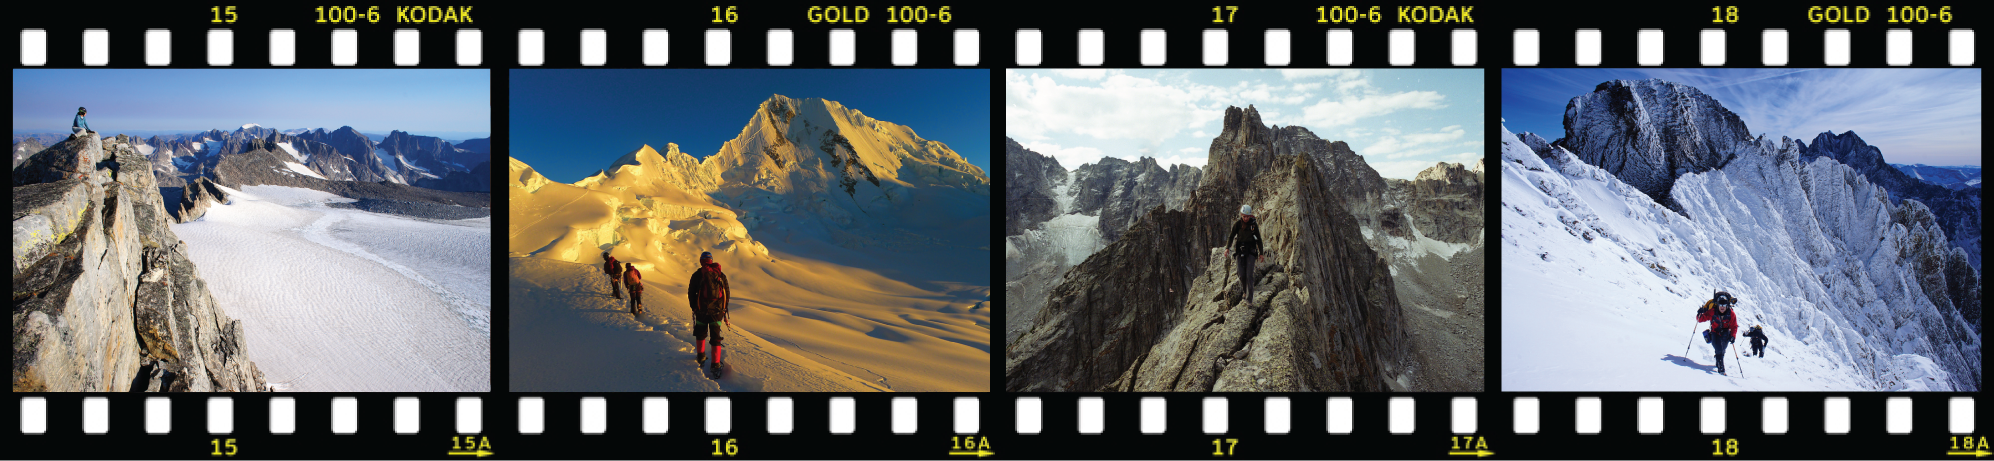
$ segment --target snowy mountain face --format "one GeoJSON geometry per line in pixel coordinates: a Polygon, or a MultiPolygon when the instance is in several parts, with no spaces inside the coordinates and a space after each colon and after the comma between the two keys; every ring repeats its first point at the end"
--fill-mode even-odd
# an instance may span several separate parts
{"type": "Polygon", "coordinates": [[[922,138],[909,127],[869,118],[834,101],[776,96],[759,104],[735,138],[702,161],[666,143],[662,152],[646,145],[607,163],[605,170],[570,185],[549,181],[519,159],[509,159],[508,190],[515,344],[571,344],[577,336],[601,336],[602,328],[625,329],[645,347],[690,363],[690,318],[684,307],[686,285],[701,252],[711,252],[725,270],[735,291],[727,361],[741,366],[740,377],[717,381],[667,370],[664,378],[629,380],[620,363],[608,368],[577,365],[571,355],[514,353],[513,381],[533,390],[602,385],[579,382],[600,376],[632,388],[700,390],[846,390],[985,391],[989,380],[989,177],[941,142],[922,138]],[[650,313],[632,319],[625,306],[607,306],[601,268],[604,251],[642,271],[650,313]],[[590,324],[573,330],[542,325],[590,324]],[[622,315],[599,314],[617,308],[622,315]]]}
{"type": "Polygon", "coordinates": [[[1917,200],[1931,210],[1952,244],[1964,250],[1968,256],[1968,261],[1977,271],[1980,267],[1981,197],[1977,190],[1956,190],[1914,178],[1885,162],[1881,149],[1869,145],[1853,132],[1849,131],[1839,135],[1824,132],[1816,136],[1812,144],[1802,144],[1798,150],[1803,159],[1826,157],[1847,165],[1876,185],[1884,188],[1892,200],[1917,200]]]}
{"type": "Polygon", "coordinates": [[[1200,180],[1200,169],[1179,164],[1166,171],[1147,156],[1134,163],[1108,156],[1095,163],[1084,164],[1069,173],[1049,157],[1033,152],[1007,138],[1007,169],[1014,173],[1007,189],[1007,214],[1019,214],[1014,218],[1007,216],[1007,228],[1018,227],[1018,233],[1006,236],[1006,295],[1010,314],[1006,334],[1017,334],[1045,300],[1044,292],[1059,281],[1061,274],[1116,238],[1144,214],[1159,206],[1180,209],[1200,180]]]}
{"type": "Polygon", "coordinates": [[[1564,117],[1566,136],[1556,142],[1575,153],[1588,164],[1597,165],[1673,209],[1669,190],[1679,176],[1720,167],[1741,149],[1748,149],[1754,140],[1740,119],[1712,98],[1693,87],[1654,79],[1636,81],[1618,80],[1601,83],[1593,92],[1574,98],[1568,103],[1564,117]]]}
{"type": "MultiPolygon", "coordinates": [[[[1726,143],[1711,156],[1670,151],[1677,148],[1697,152],[1695,142],[1639,152],[1644,156],[1728,161],[1700,172],[1684,171],[1666,188],[1673,210],[1651,196],[1651,191],[1591,161],[1603,160],[1638,179],[1654,181],[1653,172],[1632,166],[1669,163],[1627,153],[1575,153],[1570,145],[1619,148],[1617,144],[1559,142],[1544,149],[1504,129],[1502,174],[1504,390],[1709,390],[1734,391],[1861,390],[1979,390],[1980,383],[1979,279],[1963,251],[1950,245],[1931,211],[1920,202],[1896,200],[1857,170],[1832,158],[1805,157],[1803,144],[1791,139],[1726,143]],[[1740,326],[1762,325],[1772,338],[1767,357],[1736,358],[1736,350],[1726,352],[1727,375],[1715,375],[1714,350],[1692,336],[1694,311],[1720,289],[1739,297],[1740,326]]],[[[1700,118],[1733,119],[1719,106],[1666,118],[1625,111],[1618,120],[1567,116],[1569,133],[1666,132],[1657,121],[1695,132],[1743,133],[1745,129],[1700,118]]],[[[1685,94],[1681,86],[1647,84],[1685,94]]]]}

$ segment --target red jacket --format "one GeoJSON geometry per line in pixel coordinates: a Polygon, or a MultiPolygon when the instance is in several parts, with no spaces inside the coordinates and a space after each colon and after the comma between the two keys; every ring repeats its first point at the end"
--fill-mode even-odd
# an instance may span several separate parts
{"type": "Polygon", "coordinates": [[[1730,339],[1735,340],[1738,331],[1737,312],[1735,308],[1728,310],[1720,316],[1714,305],[1706,304],[1705,308],[1699,310],[1695,320],[1698,322],[1712,321],[1711,329],[1714,333],[1728,335],[1730,339]]]}
{"type": "Polygon", "coordinates": [[[604,267],[605,273],[613,276],[617,274],[620,267],[618,261],[612,257],[607,257],[604,267]]]}
{"type": "Polygon", "coordinates": [[[641,283],[641,275],[639,271],[633,267],[635,266],[631,264],[623,274],[624,282],[631,285],[637,285],[641,283]]]}

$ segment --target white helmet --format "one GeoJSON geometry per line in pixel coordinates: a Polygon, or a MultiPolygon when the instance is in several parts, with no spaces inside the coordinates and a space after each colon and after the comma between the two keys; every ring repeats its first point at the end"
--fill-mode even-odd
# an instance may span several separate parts
{"type": "Polygon", "coordinates": [[[1243,204],[1240,210],[1240,214],[1251,216],[1252,214],[1252,208],[1250,204],[1243,204]]]}

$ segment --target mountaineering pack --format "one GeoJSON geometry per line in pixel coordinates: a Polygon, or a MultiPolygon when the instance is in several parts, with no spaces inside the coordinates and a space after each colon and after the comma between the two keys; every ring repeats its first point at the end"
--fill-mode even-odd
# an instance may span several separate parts
{"type": "Polygon", "coordinates": [[[724,295],[728,287],[724,277],[716,267],[701,267],[692,281],[693,285],[690,290],[693,298],[690,302],[696,318],[701,321],[716,321],[726,314],[726,305],[724,295]]]}

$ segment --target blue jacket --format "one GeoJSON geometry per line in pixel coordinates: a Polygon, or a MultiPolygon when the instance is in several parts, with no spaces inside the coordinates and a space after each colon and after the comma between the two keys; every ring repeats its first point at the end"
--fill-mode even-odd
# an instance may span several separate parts
{"type": "Polygon", "coordinates": [[[79,114],[75,116],[73,122],[72,127],[81,127],[85,129],[90,131],[94,131],[90,127],[85,119],[84,115],[79,114]]]}

